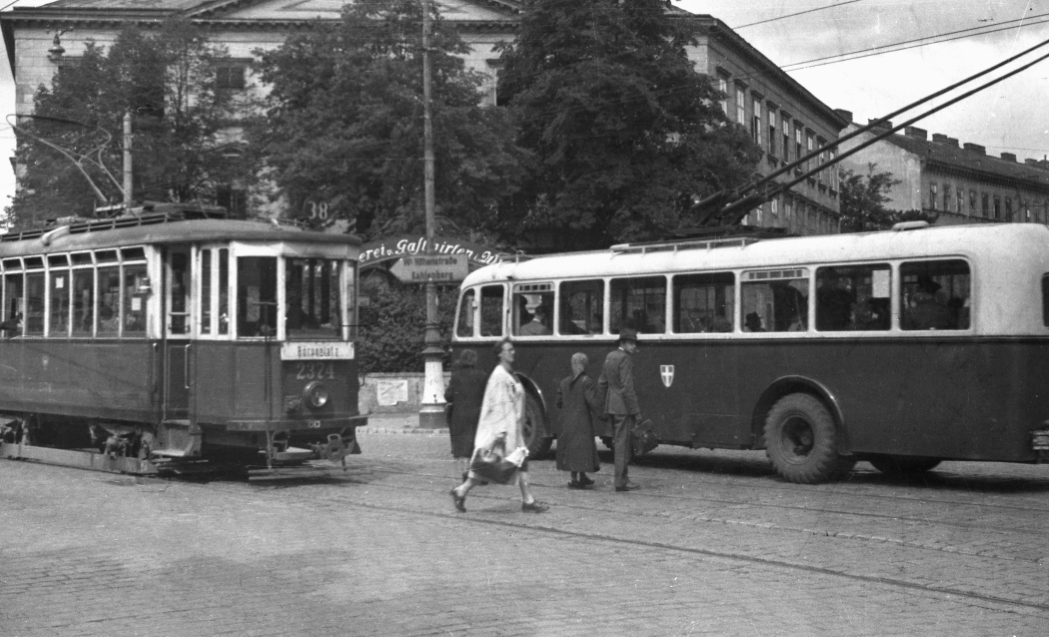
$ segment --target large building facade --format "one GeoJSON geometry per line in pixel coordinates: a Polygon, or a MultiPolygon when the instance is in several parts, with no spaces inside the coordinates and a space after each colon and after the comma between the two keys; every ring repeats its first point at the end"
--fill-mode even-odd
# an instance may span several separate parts
{"type": "MultiPolygon", "coordinates": [[[[984,146],[973,143],[960,143],[958,139],[916,127],[906,127],[903,134],[892,134],[843,160],[841,168],[866,176],[873,169],[875,173],[890,172],[898,182],[887,195],[886,209],[898,211],[918,210],[937,216],[937,224],[996,222],[1032,222],[1049,224],[1049,161],[1026,159],[1021,163],[1013,153],[1003,153],[998,157],[988,155],[984,146]]],[[[855,148],[894,127],[886,123],[842,144],[841,152],[855,148]]],[[[859,124],[851,123],[845,133],[860,129],[859,124]]]]}
{"type": "MultiPolygon", "coordinates": [[[[208,29],[213,41],[226,47],[230,57],[218,80],[226,90],[253,90],[249,65],[258,51],[279,47],[287,35],[317,20],[336,20],[344,3],[340,0],[61,0],[39,7],[17,8],[0,16],[0,24],[16,84],[16,113],[31,114],[38,86],[48,86],[60,68],[74,66],[87,41],[109,46],[126,24],[147,26],[177,14],[208,29]]],[[[695,15],[669,7],[675,17],[695,24],[698,45],[688,49],[698,71],[712,76],[726,96],[723,105],[730,119],[747,127],[763,153],[759,171],[766,174],[835,138],[847,122],[715,17],[695,15]]],[[[514,39],[523,3],[510,0],[434,0],[444,19],[455,26],[472,49],[465,59],[469,67],[488,75],[485,103],[497,103],[496,85],[499,69],[497,45],[514,39]]],[[[838,232],[837,170],[827,169],[748,215],[747,224],[768,227],[781,227],[798,234],[838,232]]],[[[235,206],[245,198],[231,189],[230,200],[218,203],[235,206]]]]}

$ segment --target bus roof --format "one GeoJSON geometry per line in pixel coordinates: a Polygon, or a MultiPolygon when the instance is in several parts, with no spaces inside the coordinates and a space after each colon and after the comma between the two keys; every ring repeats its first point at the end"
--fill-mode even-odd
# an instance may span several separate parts
{"type": "Polygon", "coordinates": [[[138,245],[173,244],[200,242],[224,242],[235,241],[272,243],[283,242],[303,242],[356,247],[361,245],[360,239],[352,235],[323,233],[290,226],[281,226],[259,221],[219,219],[165,220],[153,222],[145,218],[141,224],[131,220],[121,223],[117,220],[111,225],[97,223],[63,226],[38,233],[26,233],[8,238],[0,237],[0,258],[138,245]]]}
{"type": "Polygon", "coordinates": [[[953,256],[978,257],[1000,265],[1016,261],[1018,253],[1032,259],[1029,265],[1041,272],[1049,271],[1049,228],[1040,224],[1022,223],[960,225],[901,230],[756,240],[739,238],[722,241],[683,241],[654,245],[616,246],[607,250],[549,255],[518,262],[507,261],[482,268],[470,274],[463,282],[463,287],[511,279],[515,281],[613,276],[639,276],[701,270],[802,266],[810,264],[867,262],[880,260],[953,256]]]}

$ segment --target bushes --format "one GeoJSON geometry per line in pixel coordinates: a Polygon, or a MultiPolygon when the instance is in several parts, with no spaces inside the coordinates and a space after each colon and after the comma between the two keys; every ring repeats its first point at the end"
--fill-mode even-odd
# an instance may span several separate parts
{"type": "MultiPolygon", "coordinates": [[[[361,295],[368,298],[368,304],[359,309],[359,338],[357,348],[360,373],[424,372],[423,356],[426,320],[425,297],[425,285],[408,285],[387,281],[384,276],[361,277],[361,295]]],[[[438,315],[442,346],[447,349],[458,291],[457,287],[438,288],[438,315]]]]}

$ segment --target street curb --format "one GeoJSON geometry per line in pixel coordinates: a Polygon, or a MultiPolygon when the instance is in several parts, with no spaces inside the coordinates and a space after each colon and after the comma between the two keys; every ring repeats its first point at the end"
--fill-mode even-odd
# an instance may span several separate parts
{"type": "Polygon", "coordinates": [[[372,427],[359,427],[355,429],[359,433],[401,434],[432,434],[449,435],[449,429],[445,428],[434,429],[414,427],[416,428],[396,427],[372,427]]]}

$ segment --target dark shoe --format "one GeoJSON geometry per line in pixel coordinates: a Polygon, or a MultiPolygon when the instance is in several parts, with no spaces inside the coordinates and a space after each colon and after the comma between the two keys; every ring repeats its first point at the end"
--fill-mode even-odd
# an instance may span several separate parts
{"type": "Polygon", "coordinates": [[[626,485],[614,487],[617,492],[624,492],[629,491],[636,490],[640,488],[638,484],[628,482],[626,485]]]}
{"type": "Polygon", "coordinates": [[[453,503],[457,511],[461,513],[466,513],[465,502],[465,497],[460,497],[457,493],[455,489],[451,489],[449,493],[453,501],[453,503]]]}
{"type": "Polygon", "coordinates": [[[595,484],[595,482],[587,477],[584,476],[584,477],[579,480],[578,479],[578,483],[585,487],[591,486],[595,484]]]}
{"type": "Polygon", "coordinates": [[[569,489],[582,490],[587,488],[587,485],[581,482],[577,481],[570,481],[567,485],[569,489]]]}
{"type": "Polygon", "coordinates": [[[532,503],[522,503],[522,512],[541,513],[547,511],[550,507],[546,505],[542,504],[537,501],[533,501],[532,503]]]}

